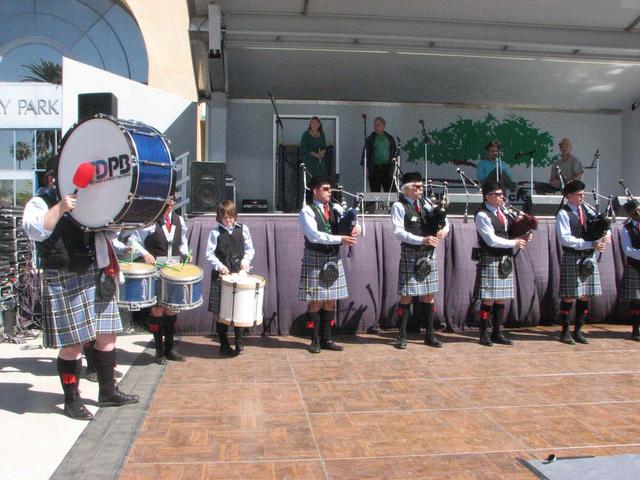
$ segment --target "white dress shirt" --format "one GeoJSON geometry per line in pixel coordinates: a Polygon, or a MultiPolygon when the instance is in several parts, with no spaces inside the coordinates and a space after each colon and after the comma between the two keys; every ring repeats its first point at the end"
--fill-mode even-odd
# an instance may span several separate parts
{"type": "MultiPolygon", "coordinates": [[[[489,211],[481,210],[476,214],[475,219],[476,230],[487,245],[493,248],[512,248],[516,246],[516,239],[511,239],[503,238],[496,235],[490,216],[493,215],[497,218],[497,208],[484,204],[489,211]]],[[[505,221],[505,228],[508,232],[508,221],[505,215],[503,214],[505,221]]]]}
{"type": "MultiPolygon", "coordinates": [[[[154,233],[157,225],[157,222],[151,225],[142,229],[137,229],[129,236],[128,243],[139,256],[150,253],[143,247],[145,239],[150,235],[154,233]]],[[[185,255],[185,256],[189,254],[189,249],[187,237],[187,226],[182,216],[178,215],[181,227],[181,238],[178,245],[179,252],[175,252],[176,243],[174,239],[171,245],[171,251],[167,252],[167,256],[185,255]]],[[[163,231],[167,228],[163,226],[163,231]]],[[[175,228],[171,230],[175,233],[175,228]]],[[[167,233],[165,230],[165,237],[167,233]]]]}
{"type": "MultiPolygon", "coordinates": [[[[305,205],[299,214],[299,223],[305,237],[312,243],[333,245],[342,243],[342,236],[328,233],[318,230],[317,225],[314,208],[310,205],[305,205]]],[[[339,204],[330,204],[330,210],[335,211],[340,219],[344,214],[344,210],[339,204]]],[[[314,200],[313,204],[323,213],[323,203],[314,200]]]]}
{"type": "MultiPolygon", "coordinates": [[[[391,217],[394,228],[394,232],[396,239],[404,243],[415,245],[422,245],[424,237],[416,235],[406,231],[404,223],[405,209],[402,201],[396,201],[391,208],[391,217]]],[[[427,212],[430,212],[433,208],[430,202],[423,202],[421,208],[425,208],[427,212]]],[[[415,204],[417,202],[405,196],[405,201],[409,202],[415,212],[417,212],[415,204]]],[[[442,230],[446,235],[449,230],[449,223],[447,218],[446,220],[445,226],[442,230]]]]}
{"type": "Polygon", "coordinates": [[[588,250],[593,249],[593,242],[578,238],[571,234],[570,220],[569,214],[573,215],[579,219],[578,208],[574,205],[567,203],[572,213],[567,212],[565,209],[561,208],[557,215],[555,224],[556,234],[560,240],[562,246],[576,250],[588,250]]]}
{"type": "MultiPolygon", "coordinates": [[[[211,263],[214,270],[219,271],[224,265],[218,258],[215,253],[217,246],[217,242],[220,235],[219,227],[222,227],[230,233],[232,233],[236,225],[236,223],[231,227],[226,227],[225,225],[218,223],[216,228],[211,231],[209,236],[205,255],[207,260],[211,263]]],[[[255,252],[249,230],[246,225],[242,225],[242,232],[244,243],[244,254],[241,263],[242,267],[246,270],[248,269],[254,257],[255,252]]]]}
{"type": "MultiPolygon", "coordinates": [[[[621,242],[622,250],[627,257],[635,259],[640,261],[640,249],[635,249],[632,245],[630,236],[628,232],[625,224],[621,230],[621,242]]],[[[636,229],[640,228],[640,224],[630,219],[629,223],[630,222],[633,226],[636,229]]]]}

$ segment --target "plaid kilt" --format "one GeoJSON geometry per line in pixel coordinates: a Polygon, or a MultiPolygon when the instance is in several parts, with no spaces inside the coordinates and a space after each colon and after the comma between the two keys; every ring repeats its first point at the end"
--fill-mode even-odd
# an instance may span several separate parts
{"type": "Polygon", "coordinates": [[[398,294],[401,296],[421,296],[436,293],[439,287],[437,256],[434,250],[429,262],[431,269],[431,273],[427,276],[419,276],[415,271],[415,266],[418,259],[422,257],[429,256],[429,249],[424,246],[418,248],[414,248],[402,244],[398,278],[398,294]]]}
{"type": "Polygon", "coordinates": [[[640,271],[632,266],[626,265],[624,271],[620,289],[621,298],[625,300],[640,300],[640,271]]]}
{"type": "Polygon", "coordinates": [[[299,286],[299,300],[308,302],[337,300],[348,297],[348,293],[345,274],[343,264],[339,253],[335,255],[321,253],[305,248],[302,263],[299,286]],[[338,279],[331,284],[327,284],[319,278],[320,271],[326,262],[335,262],[338,270],[338,279]]]}
{"type": "Polygon", "coordinates": [[[107,301],[102,301],[96,298],[96,281],[99,270],[93,265],[86,273],[79,274],[49,269],[45,270],[43,275],[44,285],[42,298],[43,328],[43,343],[46,348],[60,348],[84,343],[95,339],[96,334],[112,334],[122,332],[122,324],[115,296],[107,301]]]}
{"type": "Polygon", "coordinates": [[[594,252],[590,257],[594,264],[594,273],[586,278],[579,275],[578,262],[582,256],[569,252],[563,252],[561,263],[560,288],[559,296],[562,298],[572,298],[584,296],[596,296],[601,295],[601,286],[598,265],[594,252]]]}
{"type": "Polygon", "coordinates": [[[210,288],[209,297],[208,311],[218,314],[220,312],[221,302],[221,279],[218,274],[216,280],[212,280],[210,288]]]}
{"type": "Polygon", "coordinates": [[[479,255],[473,298],[482,300],[486,299],[491,300],[514,299],[514,274],[513,270],[507,277],[502,277],[499,273],[499,264],[502,257],[491,256],[481,251],[479,255]]]}

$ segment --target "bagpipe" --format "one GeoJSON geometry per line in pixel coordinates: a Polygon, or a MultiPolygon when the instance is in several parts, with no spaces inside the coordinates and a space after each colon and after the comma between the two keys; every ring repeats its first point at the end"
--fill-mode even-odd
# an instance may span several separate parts
{"type": "MultiPolygon", "coordinates": [[[[539,222],[536,217],[520,210],[511,205],[505,200],[501,208],[502,213],[508,218],[509,222],[507,234],[510,239],[516,238],[527,237],[533,230],[537,230],[539,222]]],[[[482,188],[474,181],[470,178],[458,167],[457,172],[460,176],[468,197],[468,192],[466,189],[466,182],[468,182],[478,189],[479,193],[482,195],[482,188]]],[[[467,215],[467,206],[465,206],[465,219],[467,215]]]]}
{"type": "Polygon", "coordinates": [[[594,188],[592,192],[594,199],[595,207],[585,202],[583,202],[587,211],[587,225],[582,238],[588,241],[599,241],[606,236],[607,232],[610,230],[613,216],[612,201],[612,196],[605,197],[597,193],[594,188]],[[607,207],[604,212],[601,213],[598,202],[598,197],[608,199],[607,207]]]}

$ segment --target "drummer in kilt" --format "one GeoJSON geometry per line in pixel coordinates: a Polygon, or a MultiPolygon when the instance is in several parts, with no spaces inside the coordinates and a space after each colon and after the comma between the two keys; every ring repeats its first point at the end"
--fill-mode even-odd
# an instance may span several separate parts
{"type": "Polygon", "coordinates": [[[598,265],[595,252],[603,252],[609,239],[609,234],[598,241],[588,241],[582,238],[587,230],[591,215],[583,203],[585,184],[579,180],[574,180],[566,183],[562,192],[567,202],[558,212],[555,223],[556,236],[559,238],[563,252],[561,264],[560,289],[560,297],[561,301],[559,314],[562,330],[559,340],[565,344],[589,343],[582,333],[581,329],[588,314],[589,298],[601,295],[601,289],[598,265]],[[572,335],[569,334],[569,319],[574,300],[576,304],[574,330],[572,335]]]}
{"type": "MultiPolygon", "coordinates": [[[[220,311],[221,283],[220,276],[243,271],[249,273],[255,252],[249,230],[247,226],[236,222],[238,214],[234,201],[226,200],[218,205],[216,217],[219,226],[210,232],[206,252],[206,258],[212,265],[211,285],[209,297],[209,310],[217,317],[220,311]]],[[[220,355],[225,356],[241,355],[243,351],[243,339],[244,333],[247,329],[243,327],[234,327],[235,345],[235,351],[231,348],[228,338],[228,326],[216,320],[216,331],[219,336],[220,346],[220,355]]]]}
{"type": "MultiPolygon", "coordinates": [[[[157,257],[173,257],[180,256],[182,261],[190,261],[191,257],[187,239],[187,227],[183,217],[174,212],[175,198],[175,184],[173,184],[164,210],[155,223],[145,228],[136,230],[129,236],[128,243],[146,264],[155,265],[157,257]]],[[[185,362],[185,357],[175,349],[174,342],[177,314],[169,309],[158,305],[152,307],[149,319],[149,330],[153,334],[156,353],[155,363],[165,365],[167,360],[185,362]]]]}
{"type": "Polygon", "coordinates": [[[483,203],[475,216],[475,224],[478,236],[478,261],[476,279],[473,298],[481,300],[480,317],[480,334],[479,343],[486,346],[491,346],[495,343],[505,345],[513,345],[512,341],[504,336],[501,332],[505,306],[505,300],[514,298],[513,262],[514,249],[524,249],[528,243],[526,238],[508,239],[508,221],[501,208],[504,202],[504,194],[500,185],[494,181],[486,181],[482,186],[483,203]],[[488,336],[489,319],[492,319],[492,335],[488,336]]]}
{"type": "Polygon", "coordinates": [[[95,340],[93,359],[99,382],[99,406],[119,406],[138,402],[138,396],[126,394],[120,391],[114,381],[114,370],[116,362],[116,335],[123,330],[115,295],[115,282],[120,280],[116,256],[111,245],[110,233],[84,231],[65,214],[75,208],[77,199],[76,194],[66,195],[60,201],[52,191],[47,191],[31,199],[24,208],[23,227],[30,239],[35,241],[43,272],[42,313],[43,342],[45,347],[60,349],[57,361],[57,368],[64,394],[64,413],[72,419],[90,420],[94,417],[85,407],[78,388],[82,364],[81,357],[83,344],[95,340]]]}
{"type": "Polygon", "coordinates": [[[393,346],[399,349],[406,349],[407,324],[412,297],[419,297],[417,317],[424,320],[426,327],[424,344],[434,347],[442,347],[442,342],[435,336],[433,320],[434,306],[434,295],[439,288],[437,259],[435,249],[440,242],[449,233],[449,224],[446,220],[444,228],[438,229],[433,213],[434,206],[428,201],[422,200],[424,188],[423,179],[419,172],[404,173],[402,180],[402,198],[391,206],[391,217],[396,237],[401,243],[401,254],[399,266],[398,288],[399,301],[396,314],[400,320],[400,332],[393,346]]]}
{"type": "Polygon", "coordinates": [[[632,330],[631,339],[635,341],[640,341],[640,202],[635,199],[631,199],[623,206],[629,217],[621,230],[621,242],[622,250],[626,257],[626,262],[621,287],[621,298],[625,300],[629,301],[629,314],[631,318],[632,330]]]}
{"type": "Polygon", "coordinates": [[[340,245],[354,246],[357,242],[356,238],[360,233],[360,228],[357,224],[351,231],[351,235],[337,235],[338,223],[345,213],[342,207],[331,202],[332,189],[330,179],[324,176],[313,176],[310,181],[309,186],[312,196],[312,202],[304,206],[299,215],[299,222],[305,238],[305,244],[299,286],[299,300],[308,302],[307,313],[307,325],[313,329],[312,340],[308,350],[315,354],[320,353],[321,349],[342,351],[343,347],[332,341],[331,328],[335,322],[336,300],[348,297],[348,293],[343,265],[340,253],[340,245]]]}

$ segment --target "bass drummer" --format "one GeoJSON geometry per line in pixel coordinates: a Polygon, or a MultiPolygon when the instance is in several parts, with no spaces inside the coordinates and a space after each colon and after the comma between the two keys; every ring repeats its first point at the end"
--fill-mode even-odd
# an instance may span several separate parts
{"type": "MultiPolygon", "coordinates": [[[[206,258],[212,265],[211,287],[209,298],[209,310],[217,317],[220,312],[221,284],[220,276],[241,272],[249,273],[255,252],[248,226],[237,223],[237,210],[233,201],[226,200],[218,204],[216,218],[218,226],[210,232],[206,252],[206,258]]],[[[220,347],[220,355],[225,356],[234,356],[243,354],[243,338],[246,328],[242,327],[234,327],[235,343],[235,350],[231,348],[228,338],[228,325],[222,323],[216,317],[216,331],[219,335],[220,347]]]]}
{"type": "MultiPolygon", "coordinates": [[[[138,256],[143,258],[145,263],[153,265],[159,257],[175,257],[179,255],[182,261],[191,261],[187,238],[187,227],[183,218],[174,211],[175,199],[175,184],[173,184],[164,210],[155,223],[145,228],[136,230],[129,236],[128,243],[138,256]]],[[[158,305],[151,308],[151,316],[149,320],[149,328],[154,338],[156,354],[156,364],[165,364],[167,360],[185,362],[185,357],[174,348],[174,339],[177,313],[163,306],[158,305]]]]}

